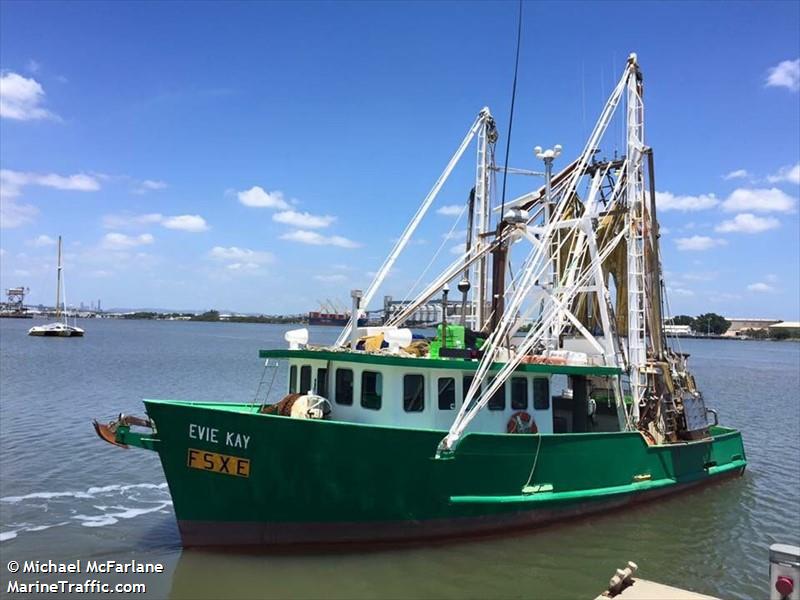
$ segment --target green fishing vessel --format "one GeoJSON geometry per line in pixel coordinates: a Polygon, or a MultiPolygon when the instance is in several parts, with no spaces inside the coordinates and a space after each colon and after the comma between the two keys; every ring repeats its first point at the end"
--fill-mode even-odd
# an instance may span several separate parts
{"type": "Polygon", "coordinates": [[[686,354],[664,336],[665,298],[659,251],[652,150],[644,142],[643,80],[636,56],[632,54],[581,154],[559,172],[551,173],[561,147],[536,151],[544,166],[542,185],[513,200],[497,199],[493,175],[523,172],[493,164],[497,130],[489,109],[484,108],[365,292],[354,290],[350,321],[333,345],[314,344],[305,328],[286,333],[287,348],[261,350],[261,359],[288,367],[288,382],[277,403],[270,397],[249,404],[144,399],[147,417],[124,416],[94,428],[104,440],[119,446],[154,450],[161,460],[184,545],[266,545],[380,542],[476,535],[524,528],[625,506],[741,474],[747,464],[740,432],[720,425],[688,370],[686,354]],[[361,327],[358,322],[472,141],[477,145],[476,180],[462,211],[468,222],[463,253],[409,301],[386,313],[381,326],[361,327]],[[623,99],[626,155],[612,160],[597,160],[597,151],[623,99]],[[436,334],[424,339],[403,326],[421,311],[438,310],[436,334]],[[456,286],[461,297],[449,300],[450,283],[456,286]]]}

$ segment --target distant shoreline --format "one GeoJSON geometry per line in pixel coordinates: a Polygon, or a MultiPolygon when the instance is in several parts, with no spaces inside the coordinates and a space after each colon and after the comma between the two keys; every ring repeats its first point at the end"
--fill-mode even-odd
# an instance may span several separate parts
{"type": "Polygon", "coordinates": [[[799,342],[800,338],[796,337],[781,338],[771,337],[758,338],[752,337],[729,336],[719,335],[681,335],[669,334],[666,338],[694,339],[692,340],[712,339],[719,340],[742,341],[773,341],[777,342],[790,341],[799,342]]]}
{"type": "Polygon", "coordinates": [[[139,313],[125,314],[118,317],[102,317],[106,318],[117,318],[125,320],[183,321],[210,322],[256,323],[267,324],[300,324],[307,323],[307,318],[297,315],[221,315],[216,311],[209,311],[198,315],[182,313],[139,313]]]}
{"type": "MultiPolygon", "coordinates": [[[[171,322],[180,321],[218,323],[244,323],[290,325],[308,325],[307,317],[296,315],[289,316],[263,315],[248,316],[244,315],[219,316],[218,318],[209,318],[206,313],[199,315],[194,315],[174,313],[153,313],[145,312],[141,313],[120,314],[97,316],[76,316],[81,320],[92,319],[166,321],[171,322]]],[[[773,337],[766,337],[762,338],[699,334],[695,335],[687,334],[667,334],[668,339],[674,338],[698,340],[758,341],[785,342],[800,342],[800,337],[777,338],[773,337]]],[[[32,315],[36,318],[44,319],[53,318],[49,314],[32,315]]],[[[6,318],[23,318],[23,317],[10,317],[6,318]]],[[[69,318],[74,318],[71,314],[69,318]]]]}

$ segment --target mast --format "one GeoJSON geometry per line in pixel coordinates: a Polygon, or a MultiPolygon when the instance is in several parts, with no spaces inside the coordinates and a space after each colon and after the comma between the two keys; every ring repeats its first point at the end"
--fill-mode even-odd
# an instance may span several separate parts
{"type": "Polygon", "coordinates": [[[61,299],[62,277],[62,239],[59,234],[58,240],[57,261],[57,279],[56,302],[55,306],[56,308],[56,320],[61,316],[61,299]]]}
{"type": "Polygon", "coordinates": [[[501,215],[497,228],[495,238],[496,244],[491,253],[492,257],[492,284],[491,315],[489,321],[489,330],[494,330],[498,325],[502,316],[505,311],[505,298],[506,272],[508,264],[508,258],[509,242],[504,239],[503,233],[506,226],[505,218],[501,215]]]}
{"type": "MultiPolygon", "coordinates": [[[[552,170],[554,159],[560,155],[562,150],[562,146],[558,144],[552,149],[543,150],[541,146],[535,146],[534,151],[536,157],[543,161],[545,168],[544,209],[544,219],[545,227],[550,222],[554,207],[552,196],[552,170]]],[[[560,235],[551,242],[548,248],[549,252],[549,278],[548,289],[552,294],[558,286],[558,279],[560,271],[559,258],[559,247],[560,235]]],[[[546,348],[552,350],[558,348],[558,338],[557,327],[555,323],[548,333],[545,342],[546,348]]]]}
{"type": "MultiPolygon", "coordinates": [[[[474,209],[476,214],[475,224],[476,228],[475,237],[476,252],[484,249],[488,244],[486,236],[488,232],[490,221],[489,174],[488,144],[497,138],[494,121],[491,117],[484,120],[478,132],[477,147],[477,159],[474,209]]],[[[474,329],[478,331],[483,330],[486,324],[487,290],[488,274],[487,257],[483,256],[479,261],[477,267],[477,283],[475,297],[476,304],[474,329]]]]}
{"type": "Polygon", "coordinates": [[[648,159],[649,203],[649,209],[648,213],[649,219],[648,229],[650,236],[650,254],[649,295],[651,299],[651,322],[650,333],[653,351],[656,359],[663,359],[665,355],[665,337],[663,333],[662,278],[660,259],[660,235],[656,209],[655,177],[654,172],[654,158],[652,148],[647,148],[646,152],[648,159]]]}
{"type": "MultiPolygon", "coordinates": [[[[581,294],[585,294],[593,280],[600,307],[608,308],[608,291],[603,281],[601,268],[628,232],[620,226],[612,227],[614,220],[603,219],[606,230],[601,247],[589,243],[590,260],[586,259],[585,238],[596,235],[601,225],[599,214],[576,214],[570,203],[583,176],[627,88],[638,71],[635,55],[631,55],[622,77],[609,98],[579,158],[566,173],[562,184],[558,186],[558,201],[553,203],[548,217],[541,226],[529,226],[521,222],[516,235],[531,242],[532,248],[521,269],[515,276],[512,294],[504,299],[505,310],[497,326],[491,331],[482,348],[483,352],[472,383],[448,432],[437,448],[436,457],[441,458],[452,452],[471,421],[512,374],[528,353],[534,352],[550,339],[556,338],[567,324],[575,329],[597,353],[603,355],[606,362],[617,363],[617,355],[607,356],[612,327],[606,327],[605,349],[572,312],[574,301],[581,294]],[[508,352],[506,339],[516,323],[523,305],[540,288],[544,302],[540,317],[517,344],[514,352],[508,352]],[[572,275],[552,291],[540,283],[552,279],[553,244],[571,254],[567,259],[572,275]],[[503,366],[493,374],[484,388],[490,369],[497,362],[503,362],[503,366]]],[[[613,211],[623,188],[621,184],[614,189],[612,204],[613,211]]],[[[615,388],[618,406],[622,405],[621,391],[615,388]]]]}
{"type": "Polygon", "coordinates": [[[643,128],[642,79],[635,53],[628,58],[633,70],[627,81],[627,154],[626,177],[626,197],[628,208],[625,225],[627,248],[628,326],[627,337],[630,384],[632,397],[632,416],[634,422],[638,422],[640,405],[644,400],[647,389],[646,315],[647,311],[644,228],[646,227],[643,183],[642,158],[644,149],[643,128]]]}
{"type": "Polygon", "coordinates": [[[468,220],[466,237],[465,252],[466,256],[464,270],[462,278],[458,284],[458,290],[462,293],[461,314],[461,326],[467,326],[467,316],[468,296],[471,285],[470,280],[470,271],[471,271],[469,258],[471,254],[473,239],[475,200],[475,187],[470,190],[468,205],[468,220]]]}

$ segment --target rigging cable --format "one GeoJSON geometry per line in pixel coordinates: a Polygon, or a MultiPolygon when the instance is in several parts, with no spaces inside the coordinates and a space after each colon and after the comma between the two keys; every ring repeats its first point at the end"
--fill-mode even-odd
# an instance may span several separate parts
{"type": "Polygon", "coordinates": [[[506,187],[512,128],[517,84],[521,37],[522,19],[522,9],[523,5],[522,0],[519,0],[518,25],[515,65],[512,90],[508,129],[503,176],[502,194],[501,201],[501,210],[499,218],[502,222],[504,215],[504,210],[506,195],[506,187]]]}
{"type": "Polygon", "coordinates": [[[404,304],[416,289],[419,284],[433,265],[444,247],[449,241],[455,237],[454,233],[460,222],[467,208],[468,204],[466,204],[462,207],[461,211],[455,220],[450,230],[443,238],[442,242],[429,262],[410,289],[405,295],[402,301],[404,304]]]}

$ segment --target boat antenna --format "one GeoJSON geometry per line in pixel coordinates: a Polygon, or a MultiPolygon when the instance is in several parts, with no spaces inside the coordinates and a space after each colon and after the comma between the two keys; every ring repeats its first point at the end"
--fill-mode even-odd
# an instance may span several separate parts
{"type": "Polygon", "coordinates": [[[517,83],[521,36],[523,1],[519,0],[518,17],[518,30],[517,35],[515,64],[511,100],[508,129],[503,176],[501,203],[500,220],[502,221],[504,214],[504,210],[506,195],[506,188],[510,148],[515,102],[517,83]]]}

